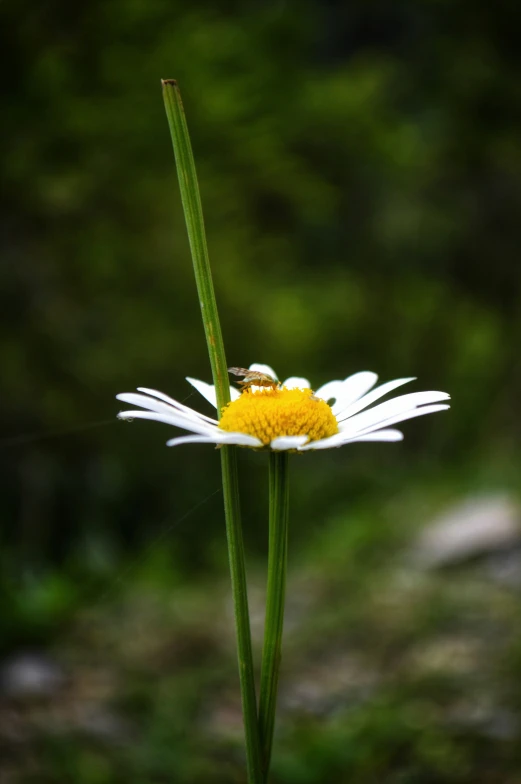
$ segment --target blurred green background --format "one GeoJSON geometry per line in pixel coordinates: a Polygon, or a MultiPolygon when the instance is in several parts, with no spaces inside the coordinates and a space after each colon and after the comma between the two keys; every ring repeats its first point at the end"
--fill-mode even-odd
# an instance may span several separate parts
{"type": "MultiPolygon", "coordinates": [[[[217,452],[204,445],[165,449],[171,429],[157,423],[117,423],[115,394],[142,385],[162,390],[208,414],[211,410],[184,381],[186,375],[211,380],[160,87],[160,77],[180,82],[197,162],[214,276],[229,364],[268,363],[282,376],[306,375],[315,386],[360,370],[375,370],[383,380],[417,375],[416,389],[440,389],[453,394],[452,411],[406,424],[403,444],[361,444],[292,459],[290,582],[279,722],[273,764],[273,784],[340,782],[363,784],[517,784],[521,775],[521,560],[519,535],[521,272],[521,70],[517,2],[319,2],[218,3],[202,0],[92,0],[86,3],[5,1],[0,10],[0,39],[4,59],[0,234],[2,396],[1,417],[2,494],[0,546],[0,781],[4,782],[112,784],[243,782],[244,765],[217,452]],[[445,541],[453,525],[465,546],[445,541]]],[[[260,644],[266,544],[267,456],[241,449],[240,466],[256,652],[260,644]]]]}

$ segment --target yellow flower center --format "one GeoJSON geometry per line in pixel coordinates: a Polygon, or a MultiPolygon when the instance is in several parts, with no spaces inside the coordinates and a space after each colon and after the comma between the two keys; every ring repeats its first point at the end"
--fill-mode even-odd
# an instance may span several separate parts
{"type": "Polygon", "coordinates": [[[312,441],[328,437],[338,432],[338,425],[329,405],[323,400],[314,397],[311,389],[289,389],[284,387],[254,389],[248,388],[243,391],[240,397],[223,408],[219,425],[221,429],[231,432],[239,432],[258,437],[266,447],[275,437],[305,435],[312,441]]]}

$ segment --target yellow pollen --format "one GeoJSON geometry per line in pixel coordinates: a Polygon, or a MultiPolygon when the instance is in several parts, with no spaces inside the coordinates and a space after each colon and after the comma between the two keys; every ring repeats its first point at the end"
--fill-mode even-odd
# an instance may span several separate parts
{"type": "Polygon", "coordinates": [[[323,400],[314,397],[311,389],[289,389],[285,387],[254,389],[248,388],[243,391],[240,397],[223,408],[219,425],[221,429],[231,432],[239,432],[258,437],[266,447],[275,437],[305,435],[312,441],[328,437],[338,432],[338,425],[329,405],[323,400]]]}

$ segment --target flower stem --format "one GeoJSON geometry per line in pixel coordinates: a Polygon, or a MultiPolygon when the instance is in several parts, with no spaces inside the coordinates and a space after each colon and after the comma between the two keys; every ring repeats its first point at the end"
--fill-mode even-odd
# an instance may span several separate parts
{"type": "MultiPolygon", "coordinates": [[[[182,202],[188,234],[203,322],[216,392],[218,413],[230,400],[230,394],[226,360],[208,254],[202,208],[194,159],[179,88],[174,80],[162,80],[165,107],[175,155],[182,202]]],[[[249,784],[262,784],[263,778],[257,711],[244,553],[240,513],[236,453],[235,447],[223,446],[220,451],[228,549],[234,607],[242,704],[244,720],[249,784]]]]}
{"type": "Polygon", "coordinates": [[[269,452],[269,548],[265,630],[261,674],[259,713],[261,744],[266,782],[268,777],[271,755],[275,718],[278,682],[280,668],[285,596],[287,565],[289,493],[288,461],[288,452],[269,452]]]}
{"type": "Polygon", "coordinates": [[[163,95],[175,156],[182,202],[186,223],[203,322],[208,348],[212,373],[216,389],[218,413],[230,400],[228,372],[209,259],[202,207],[194,158],[179,87],[175,80],[162,80],[163,95]]]}

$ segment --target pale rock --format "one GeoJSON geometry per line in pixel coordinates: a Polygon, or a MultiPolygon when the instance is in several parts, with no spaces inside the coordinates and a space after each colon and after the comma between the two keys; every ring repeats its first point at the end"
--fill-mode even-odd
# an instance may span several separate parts
{"type": "Polygon", "coordinates": [[[412,557],[414,564],[421,568],[435,568],[455,565],[497,552],[508,552],[521,545],[521,511],[519,505],[506,495],[496,495],[471,498],[451,508],[435,519],[422,530],[412,550],[412,557]]]}

